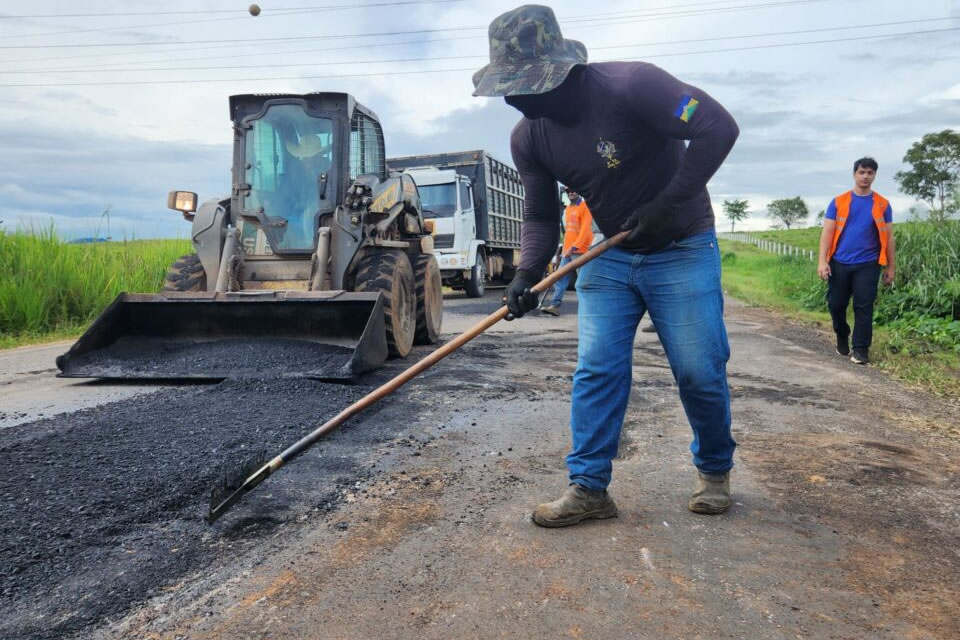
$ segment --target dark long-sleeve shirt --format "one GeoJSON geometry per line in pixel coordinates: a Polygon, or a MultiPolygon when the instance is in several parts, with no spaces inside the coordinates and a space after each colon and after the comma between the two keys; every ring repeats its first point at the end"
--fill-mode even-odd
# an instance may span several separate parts
{"type": "Polygon", "coordinates": [[[599,227],[607,237],[614,235],[632,212],[655,197],[669,205],[670,218],[656,236],[645,235],[630,249],[643,253],[659,250],[674,240],[714,228],[714,217],[706,184],[730,151],[740,131],[731,115],[704,91],[684,83],[652,64],[636,62],[590,63],[579,76],[584,107],[575,124],[565,124],[546,118],[520,120],[511,134],[511,152],[525,189],[520,268],[540,274],[556,250],[559,225],[558,181],[577,191],[587,202],[599,227]]]}

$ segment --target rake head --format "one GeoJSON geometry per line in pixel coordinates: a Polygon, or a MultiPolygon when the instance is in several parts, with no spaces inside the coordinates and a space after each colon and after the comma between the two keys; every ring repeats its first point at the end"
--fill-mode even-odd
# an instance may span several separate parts
{"type": "Polygon", "coordinates": [[[258,485],[270,475],[274,468],[267,460],[265,451],[259,451],[254,458],[249,459],[233,471],[225,472],[218,483],[211,489],[209,510],[206,520],[208,524],[212,524],[248,492],[258,485]]]}

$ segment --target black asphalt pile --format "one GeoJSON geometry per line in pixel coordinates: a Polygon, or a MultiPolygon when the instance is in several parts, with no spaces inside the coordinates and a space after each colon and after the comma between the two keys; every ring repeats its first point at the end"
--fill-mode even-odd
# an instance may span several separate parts
{"type": "Polygon", "coordinates": [[[64,364],[64,373],[91,377],[174,378],[225,379],[273,377],[325,379],[329,380],[352,377],[349,365],[354,352],[351,348],[304,340],[277,338],[258,338],[228,339],[204,342],[188,341],[175,341],[155,338],[123,337],[109,347],[70,358],[64,364]]]}
{"type": "Polygon", "coordinates": [[[262,544],[267,532],[300,516],[325,512],[336,505],[343,488],[374,473],[369,457],[375,444],[392,439],[402,428],[403,404],[384,400],[331,435],[244,499],[211,528],[204,523],[211,487],[225,470],[231,469],[261,448],[271,457],[370,390],[370,386],[346,386],[306,380],[253,379],[227,381],[217,385],[168,388],[157,393],[5,429],[0,445],[0,593],[0,638],[84,638],[86,628],[113,619],[187,573],[193,573],[250,545],[262,544]],[[376,420],[375,415],[393,403],[390,420],[376,420]]]}

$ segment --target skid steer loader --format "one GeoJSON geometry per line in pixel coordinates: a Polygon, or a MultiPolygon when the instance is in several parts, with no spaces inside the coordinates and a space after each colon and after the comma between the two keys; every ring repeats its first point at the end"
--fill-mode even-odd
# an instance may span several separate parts
{"type": "Polygon", "coordinates": [[[436,343],[442,322],[442,285],[431,236],[423,218],[417,185],[409,175],[387,175],[382,128],[375,114],[346,93],[314,93],[302,95],[236,95],[229,98],[234,137],[231,195],[198,204],[195,192],[171,191],[167,204],[193,223],[190,237],[195,251],[176,260],[168,272],[162,293],[121,294],[57,362],[62,377],[208,379],[264,375],[301,376],[322,379],[350,378],[381,365],[387,356],[404,357],[415,343],[436,343]]]}

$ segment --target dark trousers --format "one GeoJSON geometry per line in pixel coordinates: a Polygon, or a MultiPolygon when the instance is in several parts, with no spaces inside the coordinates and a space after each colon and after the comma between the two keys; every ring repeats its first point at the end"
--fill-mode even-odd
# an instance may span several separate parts
{"type": "Polygon", "coordinates": [[[849,300],[853,296],[854,325],[852,339],[852,349],[866,351],[872,343],[872,320],[874,304],[876,298],[881,267],[878,263],[843,264],[831,259],[830,264],[831,274],[828,280],[827,301],[833,324],[834,331],[839,339],[847,339],[850,335],[850,328],[846,319],[849,300]]]}

